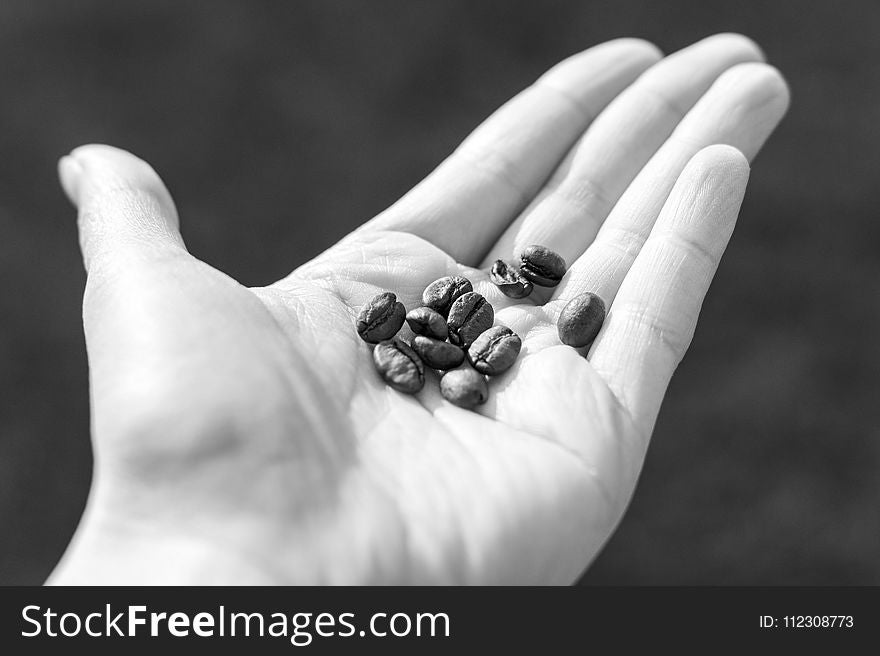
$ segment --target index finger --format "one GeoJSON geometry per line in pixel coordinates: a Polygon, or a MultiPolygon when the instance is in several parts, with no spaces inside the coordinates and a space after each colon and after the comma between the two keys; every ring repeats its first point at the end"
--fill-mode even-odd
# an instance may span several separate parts
{"type": "Polygon", "coordinates": [[[569,149],[604,107],[643,72],[662,56],[655,46],[639,39],[619,39],[596,46],[569,58],[553,67],[531,86],[506,103],[474,131],[438,168],[393,206],[365,225],[362,229],[398,230],[412,233],[431,242],[462,263],[476,265],[516,215],[531,199],[569,149]]]}

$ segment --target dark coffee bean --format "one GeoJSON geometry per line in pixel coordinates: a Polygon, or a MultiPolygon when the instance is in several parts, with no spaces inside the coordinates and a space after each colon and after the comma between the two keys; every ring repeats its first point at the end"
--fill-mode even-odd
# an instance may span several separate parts
{"type": "Polygon", "coordinates": [[[516,268],[499,259],[495,261],[490,270],[490,279],[506,296],[517,299],[527,297],[533,290],[533,284],[516,268]]]}
{"type": "Polygon", "coordinates": [[[474,292],[467,292],[458,298],[451,306],[447,321],[449,333],[449,339],[452,343],[467,349],[476,338],[487,329],[491,328],[494,321],[494,310],[481,294],[474,292]]]}
{"type": "Polygon", "coordinates": [[[415,394],[423,388],[425,380],[424,365],[419,357],[412,348],[398,337],[378,343],[373,352],[373,358],[375,366],[380,375],[387,384],[398,391],[409,394],[415,394]]]}
{"type": "Polygon", "coordinates": [[[546,287],[556,287],[566,272],[566,263],[560,255],[541,245],[532,245],[524,249],[521,254],[521,265],[520,270],[523,276],[535,284],[546,287]]]}
{"type": "Polygon", "coordinates": [[[368,343],[377,343],[391,338],[399,331],[403,324],[406,314],[406,310],[403,304],[398,301],[395,294],[390,292],[385,292],[375,296],[363,306],[357,318],[356,327],[359,336],[368,343]]]}
{"type": "Polygon", "coordinates": [[[458,406],[469,409],[486,402],[489,391],[486,377],[472,368],[469,364],[465,363],[461,366],[445,373],[440,380],[440,388],[442,397],[458,406]]]}
{"type": "Polygon", "coordinates": [[[446,276],[433,282],[424,290],[422,298],[423,305],[436,311],[445,318],[447,317],[451,306],[458,297],[473,290],[471,282],[466,278],[459,276],[446,276]]]}
{"type": "Polygon", "coordinates": [[[471,345],[468,351],[468,360],[478,372],[488,375],[498,375],[511,367],[519,354],[522,344],[520,337],[508,328],[500,325],[491,328],[482,333],[471,345]]]}
{"type": "Polygon", "coordinates": [[[441,340],[446,340],[448,336],[448,331],[446,321],[442,315],[433,309],[426,307],[419,307],[412,310],[406,314],[406,321],[414,333],[418,335],[423,335],[441,340]]]}
{"type": "Polygon", "coordinates": [[[436,369],[445,370],[452,369],[462,364],[465,354],[461,348],[446,341],[442,341],[425,336],[417,335],[412,342],[413,349],[427,366],[436,369]]]}
{"type": "Polygon", "coordinates": [[[585,346],[591,343],[599,333],[605,318],[605,304],[599,296],[590,292],[585,292],[571,299],[564,307],[557,321],[558,336],[563,343],[575,347],[585,346]]]}

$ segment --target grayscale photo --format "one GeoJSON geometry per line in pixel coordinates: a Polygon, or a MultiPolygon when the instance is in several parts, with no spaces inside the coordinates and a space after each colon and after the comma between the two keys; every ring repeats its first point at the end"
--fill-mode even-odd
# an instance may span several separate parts
{"type": "MultiPolygon", "coordinates": [[[[668,1],[218,1],[5,0],[0,6],[0,271],[0,587],[40,588],[43,601],[14,598],[8,619],[16,636],[84,633],[103,621],[61,612],[49,589],[77,586],[177,586],[472,587],[677,588],[874,587],[880,581],[880,3],[668,1]]],[[[368,621],[331,605],[310,607],[333,612],[335,636],[456,634],[455,605],[390,602],[368,621]]],[[[131,632],[191,631],[258,625],[230,604],[174,620],[132,597],[118,608],[131,632]]],[[[749,606],[749,629],[837,628],[871,623],[850,608],[749,606]]],[[[276,631],[313,630],[303,624],[289,607],[276,631]]],[[[274,637],[266,610],[258,631],[274,637]]]]}

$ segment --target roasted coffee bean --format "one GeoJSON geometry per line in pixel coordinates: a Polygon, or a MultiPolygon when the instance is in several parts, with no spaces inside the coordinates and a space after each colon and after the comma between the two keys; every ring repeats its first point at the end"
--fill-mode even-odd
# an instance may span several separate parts
{"type": "Polygon", "coordinates": [[[566,263],[560,255],[541,245],[532,245],[524,249],[521,254],[521,265],[520,270],[523,276],[535,284],[546,287],[556,287],[566,272],[566,263]]]}
{"type": "Polygon", "coordinates": [[[445,370],[452,369],[462,364],[465,354],[461,348],[446,341],[442,341],[418,334],[413,340],[411,345],[413,349],[427,366],[436,369],[445,370]]]}
{"type": "Polygon", "coordinates": [[[357,318],[356,327],[359,336],[368,343],[376,343],[393,337],[402,327],[406,313],[404,305],[398,301],[395,294],[390,292],[385,292],[375,296],[362,307],[357,318]]]}
{"type": "Polygon", "coordinates": [[[478,372],[488,375],[498,375],[511,367],[519,354],[522,344],[520,337],[507,327],[498,325],[491,328],[482,333],[471,345],[467,353],[469,361],[478,372]]]}
{"type": "Polygon", "coordinates": [[[436,311],[428,307],[419,307],[412,310],[406,314],[406,321],[414,333],[418,335],[424,335],[435,339],[446,340],[448,336],[448,330],[446,321],[442,315],[436,311]]]}
{"type": "Polygon", "coordinates": [[[409,394],[415,394],[423,388],[425,380],[424,365],[415,351],[400,338],[396,337],[392,339],[380,342],[373,351],[373,358],[375,366],[380,375],[387,384],[398,391],[409,394]]]}
{"type": "Polygon", "coordinates": [[[523,298],[529,295],[533,290],[533,284],[516,268],[499,259],[495,261],[490,270],[490,279],[506,296],[517,299],[523,298]]]}
{"type": "Polygon", "coordinates": [[[447,321],[450,342],[467,349],[476,338],[487,329],[491,328],[494,321],[494,310],[481,294],[474,292],[467,292],[458,298],[451,306],[447,321]]]}
{"type": "Polygon", "coordinates": [[[488,385],[486,377],[472,368],[469,364],[465,363],[459,367],[443,374],[440,383],[441,394],[445,399],[458,406],[469,409],[486,402],[488,398],[488,385]]]}
{"type": "Polygon", "coordinates": [[[423,305],[437,311],[443,318],[447,317],[452,304],[462,295],[473,290],[471,282],[466,278],[459,276],[446,276],[433,282],[424,290],[422,298],[423,305]]]}
{"type": "Polygon", "coordinates": [[[562,343],[575,347],[585,346],[591,343],[599,333],[605,318],[605,304],[599,296],[590,292],[585,292],[573,298],[565,305],[558,319],[557,324],[558,335],[562,343]]]}

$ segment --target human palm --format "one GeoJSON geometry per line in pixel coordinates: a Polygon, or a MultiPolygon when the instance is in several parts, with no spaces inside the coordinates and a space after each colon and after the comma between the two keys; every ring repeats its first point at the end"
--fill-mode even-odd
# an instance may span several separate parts
{"type": "Polygon", "coordinates": [[[778,73],[760,62],[758,49],[743,37],[721,34],[660,61],[654,47],[632,39],[610,42],[564,61],[491,117],[444,163],[400,202],[279,282],[251,290],[190,256],[183,247],[171,198],[150,167],[124,152],[101,146],[85,146],[61,161],[62,183],[80,211],[80,235],[88,276],[83,312],[89,356],[96,466],[92,494],[77,536],[51,579],[55,582],[391,583],[571,583],[587,565],[614,529],[634,489],[666,384],[690,341],[702,299],[733,228],[752,158],[785,111],[788,95],[778,73]],[[443,401],[433,372],[419,395],[403,395],[384,385],[353,325],[361,304],[380,291],[393,290],[408,309],[416,307],[427,283],[448,274],[465,275],[495,308],[497,321],[523,337],[522,353],[510,371],[491,379],[489,401],[472,412],[443,401]],[[537,242],[563,253],[571,268],[560,286],[518,301],[504,296],[487,280],[488,264],[537,242]],[[610,309],[603,331],[588,350],[560,345],[554,322],[566,300],[586,289],[601,294],[610,309]]]}

